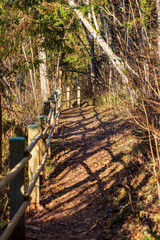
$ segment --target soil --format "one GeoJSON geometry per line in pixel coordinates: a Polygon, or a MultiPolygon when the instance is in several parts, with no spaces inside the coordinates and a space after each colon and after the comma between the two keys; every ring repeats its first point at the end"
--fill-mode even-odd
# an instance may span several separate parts
{"type": "Polygon", "coordinates": [[[122,110],[115,108],[89,106],[85,104],[80,108],[76,108],[63,111],[58,121],[58,127],[53,136],[51,146],[51,159],[48,160],[46,169],[47,177],[43,183],[41,189],[41,197],[39,209],[31,207],[27,213],[26,239],[51,240],[55,239],[62,240],[78,240],[135,239],[158,239],[160,223],[154,219],[158,214],[158,208],[155,195],[151,196],[147,204],[148,194],[145,198],[145,193],[147,193],[147,184],[153,185],[153,193],[155,190],[153,180],[150,173],[145,171],[147,158],[140,151],[140,141],[133,133],[134,126],[127,114],[122,110]]]}

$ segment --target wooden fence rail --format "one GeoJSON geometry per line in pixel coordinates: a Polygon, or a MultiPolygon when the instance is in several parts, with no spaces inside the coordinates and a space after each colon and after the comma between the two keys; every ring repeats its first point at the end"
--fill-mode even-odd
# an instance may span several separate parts
{"type": "Polygon", "coordinates": [[[25,151],[25,138],[21,137],[14,137],[10,139],[10,171],[0,182],[0,191],[10,183],[10,222],[0,237],[0,240],[6,240],[10,238],[10,237],[14,240],[20,240],[25,239],[25,211],[30,202],[34,203],[35,205],[39,203],[39,188],[40,190],[39,181],[40,172],[44,172],[46,162],[49,152],[50,143],[52,135],[56,125],[56,121],[59,116],[61,111],[62,103],[67,103],[65,107],[70,107],[71,100],[76,100],[78,106],[80,106],[80,87],[77,87],[77,89],[73,89],[67,88],[67,91],[62,92],[60,88],[54,92],[49,99],[49,101],[44,103],[44,115],[39,117],[39,124],[29,125],[28,134],[28,143],[29,145],[25,151]],[[25,190],[25,167],[28,162],[28,171],[29,185],[27,190],[25,190]],[[74,98],[70,98],[71,92],[73,91],[77,91],[77,96],[74,98]],[[62,101],[62,97],[66,94],[66,100],[62,101]]]}

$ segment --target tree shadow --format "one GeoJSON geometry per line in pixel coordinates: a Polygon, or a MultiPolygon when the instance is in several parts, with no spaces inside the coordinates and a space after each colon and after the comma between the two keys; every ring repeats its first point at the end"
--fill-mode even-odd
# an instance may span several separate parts
{"type": "MultiPolygon", "coordinates": [[[[95,107],[87,107],[66,111],[62,114],[61,125],[54,137],[52,145],[52,153],[55,158],[51,163],[53,168],[49,176],[49,181],[57,179],[57,183],[50,187],[48,195],[43,187],[42,192],[41,206],[45,209],[38,214],[38,219],[34,221],[42,226],[42,232],[38,234],[38,239],[41,240],[48,231],[52,235],[46,239],[89,239],[103,240],[104,239],[129,239],[130,231],[128,228],[124,228],[124,225],[130,216],[137,214],[137,203],[140,199],[137,193],[146,185],[151,175],[149,173],[144,175],[142,179],[134,186],[133,179],[137,179],[143,171],[143,165],[135,163],[135,161],[125,160],[126,157],[131,155],[134,149],[126,151],[122,149],[113,152],[113,146],[119,141],[124,138],[131,126],[126,119],[121,118],[116,114],[112,115],[106,120],[103,116],[106,112],[98,113],[95,107]],[[66,183],[66,178],[71,172],[75,173],[79,169],[79,174],[70,183],[66,183]],[[63,185],[62,189],[57,189],[58,181],[62,181],[63,185]],[[100,163],[101,159],[103,164],[99,164],[97,168],[93,168],[92,164],[100,163]],[[83,171],[86,174],[84,178],[80,178],[83,171]],[[70,112],[74,118],[70,119],[70,112]],[[102,152],[102,159],[99,156],[102,152]],[[92,111],[92,116],[88,115],[92,111]],[[68,206],[63,210],[63,206],[68,206]],[[64,125],[67,120],[67,126],[64,125]],[[106,157],[106,163],[103,162],[106,157]],[[54,205],[51,204],[54,200],[54,205]],[[45,229],[42,225],[45,224],[45,229]]],[[[146,223],[152,231],[154,225],[148,216],[146,223]]],[[[138,143],[133,146],[139,148],[138,143]]]]}

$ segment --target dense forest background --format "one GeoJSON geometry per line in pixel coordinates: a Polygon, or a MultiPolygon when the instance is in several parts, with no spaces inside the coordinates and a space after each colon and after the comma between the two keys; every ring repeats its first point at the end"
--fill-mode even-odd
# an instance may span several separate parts
{"type": "Polygon", "coordinates": [[[160,170],[159,142],[160,134],[159,126],[160,102],[160,75],[159,71],[160,49],[160,0],[112,0],[96,1],[92,0],[62,1],[15,0],[9,1],[5,0],[0,2],[0,90],[2,105],[2,150],[3,168],[5,168],[5,159],[7,159],[8,140],[11,136],[22,135],[26,135],[27,125],[37,121],[37,116],[42,113],[42,103],[47,100],[51,93],[58,87],[65,89],[68,85],[72,87],[79,85],[81,86],[83,98],[88,98],[92,99],[93,104],[124,104],[129,110],[135,122],[141,129],[143,136],[147,135],[153,166],[152,172],[156,179],[159,198],[160,198],[160,180],[159,176],[160,170]]]}

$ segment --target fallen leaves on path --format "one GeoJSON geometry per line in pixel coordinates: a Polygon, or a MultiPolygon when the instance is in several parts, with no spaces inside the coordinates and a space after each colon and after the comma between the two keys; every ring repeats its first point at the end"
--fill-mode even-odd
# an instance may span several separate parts
{"type": "MultiPolygon", "coordinates": [[[[27,214],[27,240],[32,239],[44,240],[56,239],[60,240],[81,239],[85,240],[122,239],[158,239],[158,227],[160,224],[157,218],[157,214],[158,205],[151,211],[142,213],[143,209],[157,201],[154,194],[149,201],[144,192],[148,193],[146,185],[152,182],[151,175],[144,171],[145,160],[139,155],[138,151],[140,142],[132,133],[133,127],[127,115],[121,110],[114,108],[102,108],[90,106],[85,106],[81,108],[72,109],[62,112],[59,122],[59,126],[53,137],[51,148],[52,152],[52,159],[47,162],[47,180],[43,183],[41,191],[41,207],[38,209],[31,209],[27,214]],[[144,201],[149,202],[144,207],[144,201]]],[[[155,191],[154,187],[151,188],[155,191]]]]}

